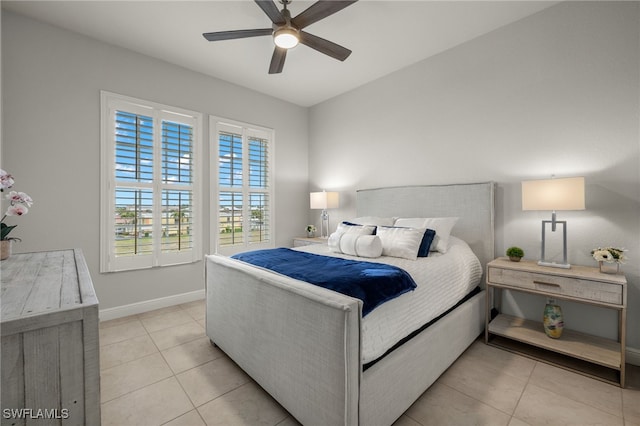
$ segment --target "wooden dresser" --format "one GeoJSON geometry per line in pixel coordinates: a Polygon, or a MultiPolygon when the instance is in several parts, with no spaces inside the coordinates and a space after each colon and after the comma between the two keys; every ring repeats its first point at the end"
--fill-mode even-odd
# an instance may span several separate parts
{"type": "Polygon", "coordinates": [[[98,316],[98,302],[82,252],[78,249],[20,254],[15,254],[0,263],[2,280],[1,293],[1,341],[2,425],[22,425],[37,422],[47,424],[100,425],[100,386],[98,316]]]}

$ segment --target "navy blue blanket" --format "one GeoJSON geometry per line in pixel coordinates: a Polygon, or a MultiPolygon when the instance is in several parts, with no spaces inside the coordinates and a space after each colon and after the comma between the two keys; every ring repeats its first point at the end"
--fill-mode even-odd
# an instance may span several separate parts
{"type": "Polygon", "coordinates": [[[383,303],[415,289],[417,285],[409,274],[401,268],[389,265],[371,262],[357,261],[297,251],[286,248],[278,248],[246,252],[233,255],[232,258],[236,259],[277,272],[284,275],[345,294],[363,300],[363,317],[375,308],[383,303]]]}

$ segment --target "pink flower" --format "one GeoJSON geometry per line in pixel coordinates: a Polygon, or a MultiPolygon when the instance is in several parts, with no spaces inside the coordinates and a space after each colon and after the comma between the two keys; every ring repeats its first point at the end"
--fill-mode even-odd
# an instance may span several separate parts
{"type": "MultiPolygon", "coordinates": [[[[6,199],[10,200],[10,205],[0,220],[0,240],[20,240],[18,238],[9,237],[10,232],[18,226],[16,225],[7,225],[4,220],[9,216],[22,216],[28,213],[29,209],[33,203],[32,197],[23,192],[11,191],[6,195],[6,199]]],[[[4,190],[13,186],[14,180],[12,176],[4,170],[0,169],[0,192],[4,192],[4,190]]]]}
{"type": "Polygon", "coordinates": [[[26,204],[30,208],[33,202],[32,198],[27,194],[23,192],[12,191],[5,197],[10,200],[12,205],[19,203],[26,204]]]}
{"type": "Polygon", "coordinates": [[[14,180],[12,176],[4,170],[0,169],[0,191],[4,191],[4,189],[10,188],[14,185],[14,180]]]}
{"type": "Polygon", "coordinates": [[[21,204],[11,205],[7,210],[6,215],[9,216],[21,216],[27,213],[28,212],[28,208],[21,204]]]}

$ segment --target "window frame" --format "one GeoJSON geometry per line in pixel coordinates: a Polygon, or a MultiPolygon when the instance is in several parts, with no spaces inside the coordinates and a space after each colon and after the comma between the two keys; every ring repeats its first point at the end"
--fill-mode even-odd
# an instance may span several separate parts
{"type": "Polygon", "coordinates": [[[268,128],[215,116],[209,116],[210,141],[210,182],[211,190],[210,209],[212,220],[210,228],[210,252],[229,256],[242,251],[263,249],[275,247],[275,187],[274,183],[275,157],[275,130],[268,128]],[[263,193],[267,195],[269,205],[268,222],[268,241],[252,242],[243,236],[243,241],[239,244],[223,246],[219,246],[220,238],[219,228],[220,220],[220,213],[219,202],[221,192],[229,192],[230,187],[221,187],[219,180],[220,172],[219,149],[219,135],[221,131],[229,131],[233,129],[242,136],[243,177],[241,191],[233,188],[233,192],[241,192],[243,201],[243,229],[250,229],[250,218],[249,193],[255,192],[263,193]],[[262,190],[251,187],[249,183],[249,159],[248,138],[252,136],[267,140],[268,145],[267,154],[267,188],[262,190]]]}
{"type": "Polygon", "coordinates": [[[197,112],[122,95],[106,91],[101,91],[101,195],[100,218],[100,269],[101,273],[142,269],[192,263],[201,260],[202,256],[202,149],[203,115],[197,112]],[[119,182],[116,178],[116,151],[115,116],[118,111],[151,117],[153,121],[153,178],[151,182],[119,182]],[[116,191],[117,187],[124,188],[151,190],[153,199],[152,210],[153,214],[152,225],[153,246],[151,254],[137,254],[130,256],[116,256],[116,223],[115,219],[116,191]],[[191,191],[192,204],[191,249],[177,252],[162,252],[162,226],[163,214],[162,210],[163,194],[167,191],[191,191]],[[163,122],[176,122],[192,126],[192,138],[191,184],[174,184],[163,181],[163,145],[163,122]]]}

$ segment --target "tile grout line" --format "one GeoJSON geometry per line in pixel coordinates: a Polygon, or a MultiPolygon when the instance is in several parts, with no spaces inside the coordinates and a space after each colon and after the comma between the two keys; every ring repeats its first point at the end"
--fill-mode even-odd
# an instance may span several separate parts
{"type": "Polygon", "coordinates": [[[170,378],[175,375],[172,370],[170,366],[160,352],[143,356],[112,367],[105,369],[100,372],[104,371],[119,367],[134,362],[139,361],[145,358],[151,357],[157,355],[157,354],[161,356],[163,361],[167,366],[171,375],[157,380],[157,381],[148,384],[138,388],[133,389],[123,394],[103,402],[101,400],[101,404],[113,401],[125,395],[127,395],[139,390],[143,389],[147,387],[158,383],[162,381],[170,378]]]}
{"type": "Polygon", "coordinates": [[[510,422],[514,419],[516,419],[522,421],[524,421],[515,416],[515,414],[526,390],[530,383],[532,377],[535,370],[538,366],[539,365],[539,361],[535,361],[534,367],[531,370],[529,374],[526,379],[526,382],[515,405],[512,413],[510,418],[510,422]]]}

